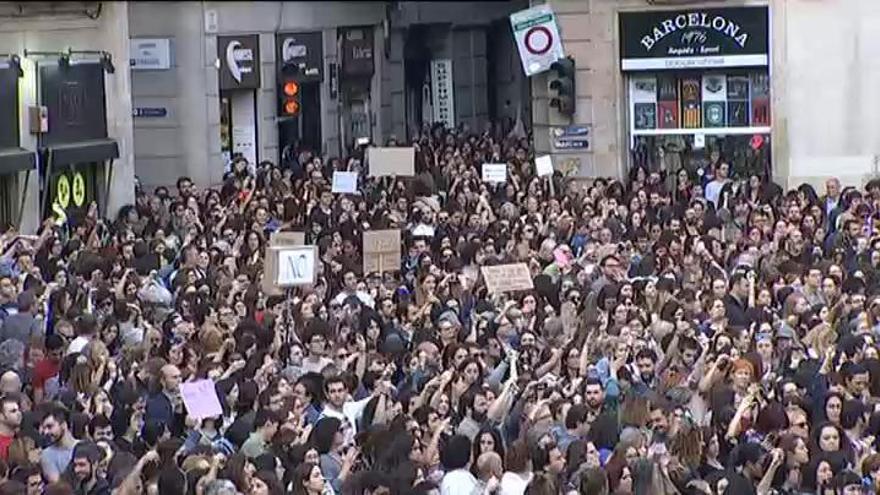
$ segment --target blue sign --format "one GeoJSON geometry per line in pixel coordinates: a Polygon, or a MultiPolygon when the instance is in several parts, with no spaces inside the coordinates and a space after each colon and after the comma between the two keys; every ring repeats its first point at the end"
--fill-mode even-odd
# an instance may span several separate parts
{"type": "Polygon", "coordinates": [[[167,117],[167,109],[163,107],[138,107],[133,109],[133,117],[167,117]]]}
{"type": "Polygon", "coordinates": [[[589,134],[589,126],[583,125],[571,125],[573,126],[557,127],[553,129],[553,133],[554,137],[563,139],[568,138],[575,138],[579,137],[586,138],[589,134]]]}

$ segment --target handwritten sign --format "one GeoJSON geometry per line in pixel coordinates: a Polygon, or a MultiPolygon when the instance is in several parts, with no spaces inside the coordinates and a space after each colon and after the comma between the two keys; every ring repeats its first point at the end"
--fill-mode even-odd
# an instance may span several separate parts
{"type": "Polygon", "coordinates": [[[385,176],[415,176],[415,171],[414,167],[415,159],[415,152],[413,147],[401,148],[384,148],[374,147],[368,149],[368,165],[370,172],[370,176],[376,177],[385,176]]]}
{"type": "Polygon", "coordinates": [[[378,273],[399,269],[401,253],[401,235],[400,230],[394,229],[389,230],[365,231],[363,234],[363,266],[365,274],[372,273],[378,273]]]}
{"type": "Polygon", "coordinates": [[[183,401],[187,410],[188,415],[196,419],[211,418],[223,415],[222,407],[217,396],[214,382],[208,379],[192,382],[188,382],[180,384],[180,390],[183,401]]]}
{"type": "Polygon", "coordinates": [[[357,172],[336,171],[333,173],[332,184],[332,193],[338,193],[353,194],[357,192],[357,182],[358,176],[357,172]]]}
{"type": "Polygon", "coordinates": [[[272,234],[267,245],[265,254],[264,273],[262,280],[262,292],[267,296],[276,296],[284,294],[282,288],[276,284],[273,276],[277,271],[278,262],[277,251],[271,248],[278,246],[300,246],[305,245],[305,232],[284,231],[280,231],[272,234]]]}
{"type": "Polygon", "coordinates": [[[489,183],[505,183],[507,179],[507,164],[505,163],[496,164],[490,163],[484,163],[482,166],[482,181],[489,183]]]}
{"type": "Polygon", "coordinates": [[[535,162],[537,174],[540,176],[547,176],[553,174],[553,165],[552,158],[549,154],[535,158],[535,162]]]}
{"type": "Polygon", "coordinates": [[[317,276],[318,250],[317,246],[276,246],[271,248],[277,251],[277,268],[274,274],[275,283],[280,287],[301,286],[314,284],[317,276]]]}
{"type": "Polygon", "coordinates": [[[534,286],[530,271],[527,264],[523,263],[510,264],[490,266],[485,266],[481,268],[481,272],[485,280],[489,293],[495,293],[526,290],[532,290],[534,286]]]}

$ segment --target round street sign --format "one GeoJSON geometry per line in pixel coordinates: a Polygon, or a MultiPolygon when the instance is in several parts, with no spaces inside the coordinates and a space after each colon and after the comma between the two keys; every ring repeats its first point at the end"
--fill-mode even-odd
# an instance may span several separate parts
{"type": "Polygon", "coordinates": [[[62,208],[66,208],[69,206],[70,198],[70,185],[68,177],[63,174],[58,177],[56,189],[56,200],[62,208]]]}
{"type": "Polygon", "coordinates": [[[541,55],[549,51],[553,44],[553,36],[550,30],[546,26],[538,25],[539,26],[534,26],[527,31],[524,37],[524,43],[528,51],[532,54],[537,55],[541,55]]]}
{"type": "Polygon", "coordinates": [[[72,188],[72,194],[73,202],[76,207],[80,207],[83,205],[85,197],[85,189],[84,178],[81,172],[77,172],[73,177],[72,188]]]}

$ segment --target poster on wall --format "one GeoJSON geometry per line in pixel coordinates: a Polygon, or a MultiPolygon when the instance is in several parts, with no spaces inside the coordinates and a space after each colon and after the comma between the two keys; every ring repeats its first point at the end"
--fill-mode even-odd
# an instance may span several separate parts
{"type": "Polygon", "coordinates": [[[619,13],[619,20],[621,68],[625,71],[769,66],[769,14],[766,6],[724,8],[697,8],[686,10],[663,10],[619,13]]]}
{"type": "Polygon", "coordinates": [[[701,89],[701,83],[699,78],[687,78],[681,80],[682,120],[682,127],[687,128],[697,128],[701,127],[701,107],[700,103],[701,89]]]}
{"type": "Polygon", "coordinates": [[[657,116],[657,127],[663,129],[679,128],[678,91],[675,77],[670,75],[663,75],[658,77],[657,82],[657,97],[658,101],[657,116]]]}

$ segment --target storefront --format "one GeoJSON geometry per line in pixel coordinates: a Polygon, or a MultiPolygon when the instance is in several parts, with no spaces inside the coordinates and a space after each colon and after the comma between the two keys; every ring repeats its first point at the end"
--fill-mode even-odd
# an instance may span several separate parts
{"type": "Polygon", "coordinates": [[[17,228],[21,221],[22,201],[27,183],[20,183],[22,174],[26,182],[31,176],[30,171],[35,168],[35,156],[33,152],[20,148],[19,80],[21,75],[18,64],[11,60],[0,62],[0,233],[11,226],[17,228]]]}
{"type": "Polygon", "coordinates": [[[255,166],[258,160],[257,141],[258,125],[257,94],[261,86],[260,44],[258,34],[251,35],[217,36],[218,57],[220,61],[219,78],[221,129],[221,149],[227,161],[234,156],[241,156],[255,166]]]}
{"type": "Polygon", "coordinates": [[[733,173],[740,177],[751,175],[770,176],[770,134],[771,128],[769,32],[769,15],[767,6],[726,8],[624,12],[619,13],[621,69],[624,73],[626,84],[628,138],[630,147],[629,168],[645,166],[650,172],[663,169],[671,173],[683,167],[695,175],[722,159],[731,165],[733,173]]]}
{"type": "Polygon", "coordinates": [[[324,80],[324,66],[323,35],[322,31],[284,33],[276,34],[275,41],[278,88],[279,95],[278,122],[279,163],[289,164],[292,158],[296,156],[300,150],[323,150],[322,125],[321,85],[324,80]],[[292,83],[296,89],[294,95],[285,95],[285,87],[292,83]],[[290,100],[295,101],[294,108],[286,109],[282,107],[290,100]]]}
{"type": "Polygon", "coordinates": [[[350,153],[358,139],[367,138],[374,140],[372,123],[377,118],[372,111],[372,79],[375,69],[374,58],[373,27],[356,27],[354,28],[339,29],[339,33],[342,50],[342,63],[339,96],[342,112],[342,123],[340,137],[344,149],[350,153]]]}
{"type": "Polygon", "coordinates": [[[97,204],[100,215],[105,215],[113,169],[113,160],[120,158],[117,141],[108,137],[104,77],[106,67],[99,62],[46,60],[38,63],[38,78],[40,105],[46,108],[48,127],[39,136],[41,200],[42,216],[53,215],[57,217],[86,212],[92,201],[97,204]]]}

